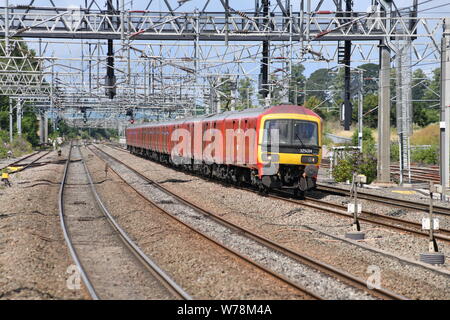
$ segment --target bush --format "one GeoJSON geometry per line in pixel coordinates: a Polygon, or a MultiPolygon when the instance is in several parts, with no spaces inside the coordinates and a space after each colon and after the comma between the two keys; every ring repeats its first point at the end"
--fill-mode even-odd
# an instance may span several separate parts
{"type": "Polygon", "coordinates": [[[341,159],[338,164],[334,167],[332,173],[333,177],[336,182],[344,182],[348,180],[351,181],[354,167],[351,159],[349,156],[349,158],[341,159]]]}
{"type": "Polygon", "coordinates": [[[430,148],[413,150],[411,153],[411,161],[414,162],[421,164],[426,164],[428,165],[437,164],[439,160],[439,146],[437,145],[432,145],[430,148]]]}
{"type": "Polygon", "coordinates": [[[7,150],[4,145],[4,144],[0,139],[0,159],[8,157],[7,156],[7,150]]]}
{"type": "MultiPolygon", "coordinates": [[[[333,169],[333,178],[338,182],[344,182],[348,180],[351,181],[354,173],[366,175],[368,184],[375,180],[377,176],[377,160],[375,156],[375,141],[372,135],[372,131],[368,128],[363,128],[363,142],[362,153],[353,153],[342,159],[338,163],[333,169]]],[[[354,145],[358,145],[358,131],[355,131],[352,137],[352,141],[354,145]]]]}
{"type": "Polygon", "coordinates": [[[9,142],[9,132],[5,130],[0,130],[0,142],[7,143],[9,142]]]}
{"type": "Polygon", "coordinates": [[[12,149],[14,157],[18,157],[24,154],[30,153],[33,151],[31,143],[24,139],[25,138],[15,137],[10,147],[12,149]]]}
{"type": "MultiPolygon", "coordinates": [[[[372,135],[372,130],[364,126],[363,131],[363,142],[362,151],[365,155],[366,154],[374,155],[376,150],[375,149],[375,140],[372,135]]],[[[352,143],[354,146],[358,146],[358,137],[359,131],[355,130],[352,136],[352,143]]]]}
{"type": "Polygon", "coordinates": [[[336,182],[344,182],[348,180],[351,181],[354,173],[359,174],[364,174],[367,178],[367,183],[369,184],[375,180],[377,176],[377,159],[373,155],[369,155],[360,153],[355,153],[350,155],[345,158],[340,160],[338,164],[333,168],[333,177],[336,182]]]}
{"type": "Polygon", "coordinates": [[[391,144],[391,150],[390,157],[391,161],[399,161],[399,145],[398,143],[395,143],[391,144]]]}

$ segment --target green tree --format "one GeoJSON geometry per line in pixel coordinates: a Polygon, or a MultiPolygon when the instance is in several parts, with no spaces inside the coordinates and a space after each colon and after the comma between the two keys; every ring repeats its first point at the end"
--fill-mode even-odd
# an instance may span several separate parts
{"type": "Polygon", "coordinates": [[[299,104],[305,104],[304,98],[304,94],[303,90],[305,86],[306,78],[304,75],[305,67],[301,64],[293,64],[292,69],[291,76],[289,88],[289,102],[299,104]]]}
{"type": "Polygon", "coordinates": [[[38,134],[39,127],[37,118],[35,113],[33,112],[27,111],[29,112],[24,112],[22,122],[22,131],[25,139],[29,142],[34,146],[37,146],[40,142],[40,140],[38,134]]]}
{"type": "Polygon", "coordinates": [[[319,98],[315,96],[310,96],[304,105],[307,108],[313,111],[323,118],[327,117],[326,116],[326,114],[321,107],[322,107],[324,103],[319,98]]]}
{"type": "Polygon", "coordinates": [[[364,95],[371,94],[376,94],[378,91],[378,84],[377,80],[379,76],[379,64],[368,63],[358,66],[357,68],[364,70],[363,73],[363,85],[364,95]]]}
{"type": "Polygon", "coordinates": [[[226,77],[220,77],[219,80],[219,84],[217,87],[220,103],[222,107],[225,111],[230,109],[231,97],[231,92],[234,88],[234,81],[228,76],[224,76],[226,77]]]}
{"type": "Polygon", "coordinates": [[[439,121],[440,106],[439,103],[440,97],[441,77],[441,73],[440,68],[436,68],[433,72],[432,78],[430,81],[429,86],[424,95],[422,100],[425,100],[423,110],[422,108],[421,113],[416,120],[418,124],[422,126],[426,126],[431,123],[439,121]],[[423,120],[420,120],[419,117],[422,117],[423,120]]]}
{"type": "MultiPolygon", "coordinates": [[[[378,122],[377,124],[378,116],[377,108],[378,104],[378,95],[374,93],[370,93],[363,96],[363,126],[371,128],[377,128],[378,122]]],[[[358,120],[358,105],[359,101],[356,100],[352,102],[354,104],[352,118],[355,124],[358,120]]]]}
{"type": "Polygon", "coordinates": [[[238,91],[238,104],[237,109],[243,109],[248,108],[252,106],[252,98],[254,94],[254,88],[252,84],[251,79],[247,77],[239,80],[237,91],[238,91]]]}
{"type": "MultiPolygon", "coordinates": [[[[24,42],[11,42],[15,44],[12,49],[11,56],[18,57],[22,57],[24,59],[0,58],[0,62],[6,70],[15,70],[18,68],[23,71],[39,71],[40,66],[38,61],[35,57],[36,55],[34,50],[28,48],[27,44],[24,42]]],[[[22,124],[22,129],[23,137],[35,147],[39,142],[37,117],[26,103],[23,108],[28,110],[23,113],[22,124]]],[[[9,96],[0,96],[0,126],[1,136],[6,136],[8,135],[6,131],[9,130],[9,96]]],[[[11,82],[20,85],[20,78],[13,78],[11,82]]],[[[16,124],[16,113],[14,111],[13,120],[16,124]]],[[[5,52],[0,52],[0,55],[5,56],[5,52]]],[[[44,81],[42,85],[49,85],[44,81]]],[[[3,48],[4,46],[4,39],[3,41],[3,48]]]]}
{"type": "Polygon", "coordinates": [[[317,97],[319,100],[324,101],[328,99],[331,95],[330,89],[336,77],[334,74],[329,73],[328,69],[323,68],[315,71],[309,77],[306,82],[306,102],[308,99],[308,97],[313,96],[317,97]]]}

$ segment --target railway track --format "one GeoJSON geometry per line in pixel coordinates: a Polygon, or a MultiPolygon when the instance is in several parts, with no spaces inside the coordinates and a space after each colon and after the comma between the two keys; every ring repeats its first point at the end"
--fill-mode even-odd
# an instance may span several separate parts
{"type": "MultiPolygon", "coordinates": [[[[108,161],[102,158],[105,157],[121,165],[138,177],[146,183],[169,195],[178,202],[198,212],[219,224],[234,232],[244,236],[254,241],[263,246],[290,258],[299,263],[307,266],[337,280],[360,290],[362,290],[377,298],[384,299],[404,299],[406,298],[384,289],[376,289],[368,290],[366,282],[334,267],[320,262],[305,255],[283,246],[277,243],[229,221],[219,216],[212,212],[206,210],[170,191],[161,185],[145,176],[119,159],[106,152],[94,145],[95,149],[94,153],[98,152],[102,155],[98,156],[104,161],[108,161]]],[[[119,177],[145,199],[154,205],[158,206],[140,191],[124,179],[117,171],[113,169],[119,177]]],[[[281,278],[285,278],[283,275],[277,275],[281,278]]],[[[188,224],[184,223],[187,226],[192,229],[188,224]]]]}
{"type": "MultiPolygon", "coordinates": [[[[429,202],[421,203],[403,199],[399,199],[383,196],[372,194],[358,190],[358,198],[364,199],[383,204],[401,208],[417,210],[421,211],[428,212],[429,208],[429,202]]],[[[317,190],[329,193],[348,196],[349,191],[338,187],[334,187],[329,185],[319,184],[317,186],[317,190]]],[[[433,208],[433,213],[437,215],[450,216],[450,208],[434,205],[433,208]]]]}
{"type": "MultiPolygon", "coordinates": [[[[422,225],[418,223],[398,218],[370,212],[363,210],[361,215],[358,216],[359,220],[381,226],[397,230],[402,232],[406,232],[418,235],[424,237],[429,237],[428,233],[421,231],[422,225]]],[[[280,200],[289,202],[319,210],[324,211],[348,218],[353,220],[353,215],[347,213],[347,206],[336,204],[309,197],[305,197],[305,200],[288,199],[286,196],[282,197],[274,195],[269,195],[272,197],[280,200]]],[[[445,242],[450,243],[450,230],[440,228],[439,233],[435,233],[435,238],[445,242]]]]}
{"type": "MultiPolygon", "coordinates": [[[[111,298],[115,298],[102,287],[102,276],[89,271],[96,270],[103,265],[103,270],[112,283],[117,279],[113,278],[123,274],[116,270],[124,266],[135,267],[132,271],[142,268],[148,273],[147,275],[155,279],[175,298],[188,300],[193,299],[153,261],[143,253],[140,249],[117,223],[102,202],[97,192],[85,162],[78,146],[79,161],[72,161],[74,147],[71,142],[59,194],[59,211],[60,221],[64,236],[71,255],[90,296],[94,299],[111,298]],[[72,165],[79,165],[73,169],[77,176],[82,169],[87,183],[71,183],[77,194],[90,193],[95,200],[97,215],[77,216],[73,211],[73,205],[68,204],[68,199],[74,200],[65,196],[69,191],[69,196],[75,192],[67,190],[67,183],[72,165]],[[114,255],[132,260],[131,264],[120,265],[115,269],[110,266],[110,261],[114,261],[114,255]],[[100,239],[92,237],[95,230],[90,228],[94,225],[108,229],[107,234],[100,239]],[[114,237],[114,251],[108,254],[109,243],[105,246],[101,242],[107,237],[114,237]],[[106,263],[97,260],[92,256],[92,252],[108,256],[106,263]],[[74,226],[77,221],[86,232],[82,232],[74,226]],[[111,233],[111,227],[115,231],[111,233]]],[[[125,283],[120,291],[127,291],[130,279],[124,277],[125,283]]],[[[136,285],[144,287],[146,284],[134,283],[136,285]]],[[[82,212],[83,215],[88,212],[82,212]]]]}
{"type": "MultiPolygon", "coordinates": [[[[412,166],[410,172],[411,170],[411,179],[414,181],[427,182],[432,181],[436,183],[440,183],[440,177],[439,168],[433,167],[420,167],[412,166]]],[[[394,164],[390,166],[392,176],[398,177],[400,174],[400,170],[398,165],[394,164]]],[[[327,163],[321,163],[321,167],[329,169],[330,165],[327,163]]]]}
{"type": "Polygon", "coordinates": [[[21,168],[17,170],[10,173],[10,174],[14,174],[24,170],[31,166],[44,157],[51,153],[53,151],[36,151],[5,166],[1,168],[0,167],[0,171],[9,167],[21,167],[21,168]],[[25,161],[25,160],[29,160],[30,158],[36,156],[38,156],[36,158],[31,161],[24,164],[21,163],[25,161]]]}
{"type": "MultiPolygon", "coordinates": [[[[397,230],[403,232],[408,232],[423,237],[428,237],[429,234],[421,230],[422,224],[394,217],[363,211],[359,219],[362,221],[397,230]]],[[[346,213],[347,209],[345,206],[324,201],[310,197],[306,197],[306,201],[291,199],[292,195],[284,192],[278,192],[267,195],[270,197],[280,200],[296,204],[331,213],[352,219],[352,215],[346,213]]],[[[390,204],[410,209],[418,209],[416,202],[376,196],[358,191],[358,197],[363,199],[377,201],[384,204],[390,204]]],[[[446,242],[450,242],[450,230],[441,228],[435,235],[436,239],[446,242]]],[[[340,194],[348,195],[342,189],[319,185],[319,191],[326,191],[341,192],[340,194]]],[[[450,215],[450,209],[442,207],[435,207],[435,212],[439,214],[450,215]]],[[[418,210],[428,211],[428,205],[418,204],[422,207],[418,210]]],[[[120,151],[129,151],[113,146],[109,146],[120,151]]],[[[254,192],[254,190],[249,188],[239,187],[243,189],[254,192]]]]}
{"type": "MultiPolygon", "coordinates": [[[[438,168],[426,167],[417,167],[411,166],[410,170],[411,172],[411,178],[412,180],[421,181],[425,182],[432,181],[436,183],[440,183],[440,173],[438,168]]],[[[400,170],[398,165],[392,165],[390,166],[391,170],[391,173],[396,176],[400,176],[400,170]]]]}

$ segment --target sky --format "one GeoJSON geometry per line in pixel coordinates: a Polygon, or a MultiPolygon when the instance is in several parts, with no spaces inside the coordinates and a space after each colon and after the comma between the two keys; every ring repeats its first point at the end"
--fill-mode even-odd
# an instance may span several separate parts
{"type": "MultiPolygon", "coordinates": [[[[229,0],[230,6],[233,8],[238,10],[253,9],[254,4],[254,0],[229,0]]],[[[190,11],[196,8],[201,9],[206,1],[202,0],[192,0],[187,2],[180,7],[180,10],[186,11],[190,11]]],[[[64,7],[77,6],[84,5],[85,0],[54,0],[54,2],[57,6],[64,7]]],[[[422,9],[429,8],[445,4],[448,4],[448,0],[434,0],[430,1],[424,0],[419,0],[419,3],[425,3],[419,7],[422,9]]],[[[365,11],[370,6],[371,0],[354,0],[354,10],[361,11],[365,11]]],[[[125,0],[125,4],[128,8],[133,5],[134,8],[140,8],[145,7],[149,0],[125,0]]],[[[151,8],[154,10],[165,10],[165,5],[163,0],[154,0],[151,8]]],[[[394,0],[395,4],[399,7],[404,7],[412,5],[413,0],[394,0]]],[[[217,10],[221,8],[220,0],[211,0],[208,9],[213,10],[217,10]]],[[[15,5],[20,5],[29,4],[31,0],[9,0],[9,3],[15,5]]],[[[50,5],[50,0],[35,0],[33,4],[37,6],[41,5],[45,6],[50,5]]],[[[444,12],[450,12],[450,5],[449,7],[439,8],[429,12],[433,12],[436,14],[441,14],[444,12]]],[[[291,4],[294,10],[298,10],[300,4],[300,0],[291,0],[291,4]]],[[[178,6],[178,0],[168,0],[173,9],[178,6]]],[[[332,7],[332,0],[325,0],[325,6],[332,7]]],[[[318,2],[318,0],[312,0],[312,6],[314,7],[318,2]]],[[[96,0],[99,4],[104,3],[104,0],[96,0]]],[[[277,1],[271,0],[271,5],[275,5],[277,1]]],[[[0,0],[0,3],[5,3],[7,0],[0,0]]]]}

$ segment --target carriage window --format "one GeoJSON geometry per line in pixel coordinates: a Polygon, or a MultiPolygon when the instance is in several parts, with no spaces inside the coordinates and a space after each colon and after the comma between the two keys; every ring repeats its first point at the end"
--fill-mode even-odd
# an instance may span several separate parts
{"type": "Polygon", "coordinates": [[[270,143],[271,141],[271,131],[274,130],[278,130],[279,139],[279,143],[281,144],[285,144],[290,143],[289,134],[289,126],[290,120],[284,119],[279,119],[275,120],[269,120],[265,121],[264,130],[264,139],[263,143],[270,143]]]}
{"type": "Polygon", "coordinates": [[[314,145],[318,145],[317,123],[312,122],[308,121],[304,121],[294,120],[293,133],[293,140],[294,144],[314,145]]]}

